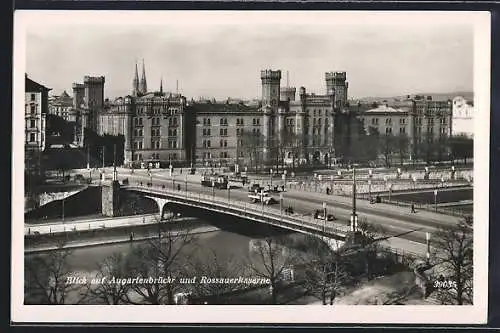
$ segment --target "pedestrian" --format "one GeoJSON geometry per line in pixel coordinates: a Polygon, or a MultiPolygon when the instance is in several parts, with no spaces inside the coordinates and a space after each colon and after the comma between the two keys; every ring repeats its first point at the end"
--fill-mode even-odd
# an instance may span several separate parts
{"type": "Polygon", "coordinates": [[[129,238],[132,243],[133,240],[133,235],[131,231],[129,238]]]}
{"type": "Polygon", "coordinates": [[[414,204],[412,202],[411,207],[411,213],[416,213],[414,204]]]}

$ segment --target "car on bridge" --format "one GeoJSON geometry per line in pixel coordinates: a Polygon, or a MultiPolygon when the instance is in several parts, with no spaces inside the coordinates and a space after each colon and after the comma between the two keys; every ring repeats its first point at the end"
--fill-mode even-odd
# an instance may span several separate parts
{"type": "Polygon", "coordinates": [[[262,191],[263,192],[254,193],[250,193],[248,196],[252,203],[262,202],[267,205],[274,204],[272,203],[277,203],[277,200],[272,197],[268,192],[262,191]]]}
{"type": "MultiPolygon", "coordinates": [[[[324,214],[322,210],[316,210],[314,213],[314,218],[316,219],[325,220],[325,218],[324,214]]],[[[329,221],[334,221],[338,219],[332,214],[327,214],[326,216],[326,220],[329,221]]]]}

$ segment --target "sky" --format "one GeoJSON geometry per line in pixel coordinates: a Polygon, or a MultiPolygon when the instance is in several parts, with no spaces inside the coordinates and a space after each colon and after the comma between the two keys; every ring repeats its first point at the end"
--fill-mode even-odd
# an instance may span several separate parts
{"type": "Polygon", "coordinates": [[[164,90],[175,92],[177,79],[180,92],[189,98],[205,97],[223,99],[228,97],[241,98],[255,98],[261,96],[260,69],[282,69],[282,86],[286,86],[286,74],[288,70],[290,86],[305,86],[308,91],[320,94],[325,93],[325,71],[347,71],[350,98],[403,95],[417,93],[446,93],[458,91],[473,91],[473,63],[474,33],[472,24],[457,19],[450,23],[430,16],[402,18],[396,16],[376,20],[353,18],[338,20],[323,13],[319,16],[283,14],[275,19],[257,19],[253,16],[241,18],[230,13],[205,16],[191,16],[187,13],[188,20],[169,15],[142,20],[140,25],[132,16],[127,20],[85,19],[65,20],[46,19],[35,21],[26,30],[26,71],[31,78],[53,89],[52,93],[59,94],[65,89],[71,96],[71,83],[83,81],[83,75],[102,75],[106,77],[105,97],[113,98],[130,94],[136,60],[139,65],[139,75],[144,58],[149,90],[158,90],[162,77],[164,90]]]}

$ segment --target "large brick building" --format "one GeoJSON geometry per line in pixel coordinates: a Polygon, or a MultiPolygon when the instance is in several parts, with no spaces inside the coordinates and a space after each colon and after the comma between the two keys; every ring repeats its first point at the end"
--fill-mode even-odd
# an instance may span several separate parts
{"type": "Polygon", "coordinates": [[[408,154],[410,159],[422,157],[423,151],[429,151],[428,147],[432,145],[436,147],[452,134],[452,105],[451,101],[435,101],[430,97],[418,96],[408,96],[407,100],[394,101],[389,104],[381,104],[365,110],[358,115],[364,126],[366,134],[371,134],[376,133],[383,136],[402,137],[407,137],[408,141],[408,154]]]}
{"type": "Polygon", "coordinates": [[[186,161],[186,147],[185,142],[186,136],[184,132],[186,128],[185,112],[186,106],[186,98],[176,93],[164,93],[161,82],[159,91],[148,91],[144,66],[141,81],[136,67],[131,94],[105,103],[103,110],[99,115],[98,134],[124,135],[125,141],[124,151],[125,164],[129,164],[134,161],[138,163],[142,161],[160,161],[169,162],[186,161]]]}
{"type": "Polygon", "coordinates": [[[148,91],[144,63],[140,80],[136,64],[131,94],[106,102],[99,116],[98,134],[125,135],[125,163],[145,161],[177,162],[208,165],[256,162],[270,164],[275,162],[296,163],[311,161],[328,164],[336,154],[337,141],[345,143],[356,138],[361,126],[356,118],[356,112],[352,112],[347,101],[348,85],[345,72],[329,72],[325,74],[325,94],[307,93],[305,87],[295,88],[281,85],[281,70],[262,70],[260,75],[262,90],[261,99],[255,103],[229,100],[221,102],[213,100],[188,102],[185,97],[177,93],[164,93],[160,83],[160,91],[148,91]]]}
{"type": "Polygon", "coordinates": [[[37,152],[45,150],[46,140],[45,134],[46,128],[46,116],[48,112],[48,93],[51,89],[39,83],[32,80],[26,75],[25,78],[25,151],[35,151],[37,152]]]}

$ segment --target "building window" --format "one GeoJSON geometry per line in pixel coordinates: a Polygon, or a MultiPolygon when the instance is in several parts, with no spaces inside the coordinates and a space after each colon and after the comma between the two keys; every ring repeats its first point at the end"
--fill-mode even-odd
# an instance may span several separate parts
{"type": "Polygon", "coordinates": [[[36,126],[36,120],[32,119],[30,121],[30,128],[35,128],[36,126]]]}
{"type": "Polygon", "coordinates": [[[154,149],[160,149],[160,141],[155,139],[153,140],[152,138],[151,143],[151,148],[154,149]]]}
{"type": "Polygon", "coordinates": [[[36,140],[36,138],[35,133],[30,133],[30,137],[29,141],[31,142],[35,142],[36,140]]]}
{"type": "Polygon", "coordinates": [[[227,118],[221,118],[220,121],[220,126],[227,126],[228,124],[227,118]]]}
{"type": "Polygon", "coordinates": [[[390,127],[386,127],[386,131],[385,129],[386,134],[392,134],[392,128],[390,127]]]}
{"type": "Polygon", "coordinates": [[[400,127],[400,132],[399,130],[400,134],[406,133],[406,128],[404,127],[400,127]]]}
{"type": "Polygon", "coordinates": [[[31,95],[31,101],[35,101],[35,95],[33,92],[31,95]]]}
{"type": "Polygon", "coordinates": [[[256,118],[253,118],[252,124],[254,125],[258,124],[256,122],[256,118]]]}
{"type": "Polygon", "coordinates": [[[404,118],[400,118],[399,121],[400,124],[403,125],[405,124],[405,119],[404,118]]]}
{"type": "Polygon", "coordinates": [[[209,128],[205,129],[204,127],[202,134],[203,132],[203,136],[210,136],[211,134],[211,129],[209,128]]]}
{"type": "Polygon", "coordinates": [[[227,136],[227,128],[221,128],[220,131],[220,136],[227,136]]]}
{"type": "Polygon", "coordinates": [[[242,118],[238,118],[236,119],[237,121],[237,126],[243,126],[244,124],[244,119],[242,118]]]}
{"type": "Polygon", "coordinates": [[[238,136],[242,136],[244,131],[244,129],[242,128],[237,128],[236,131],[236,135],[238,136]]]}
{"type": "Polygon", "coordinates": [[[30,110],[32,114],[36,113],[36,106],[35,105],[31,105],[30,108],[30,110]]]}

